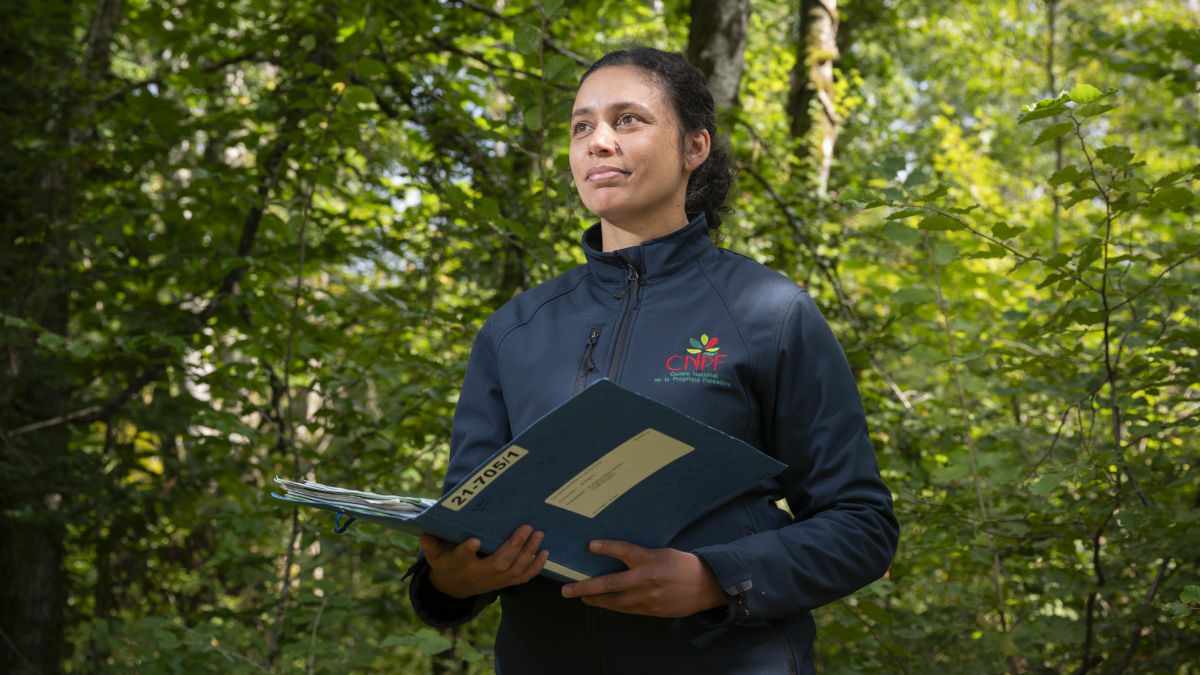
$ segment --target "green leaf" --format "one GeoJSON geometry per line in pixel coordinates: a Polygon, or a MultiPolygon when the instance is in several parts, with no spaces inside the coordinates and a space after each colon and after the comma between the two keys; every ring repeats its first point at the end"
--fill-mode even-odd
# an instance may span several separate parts
{"type": "Polygon", "coordinates": [[[396,646],[409,646],[415,643],[416,639],[412,636],[406,636],[390,635],[380,642],[379,647],[385,649],[396,646]]]}
{"type": "Polygon", "coordinates": [[[514,31],[514,40],[516,48],[520,53],[527,54],[536,54],[540,47],[542,36],[539,28],[529,24],[519,24],[514,31]]]}
{"type": "Polygon", "coordinates": [[[1018,114],[1018,122],[1022,124],[1035,120],[1049,117],[1064,113],[1069,110],[1066,105],[1066,99],[1065,95],[1054,99],[1044,99],[1034,104],[1027,106],[1022,113],[1018,114]]]}
{"type": "Polygon", "coordinates": [[[1076,183],[1088,177],[1088,174],[1081,172],[1078,168],[1073,165],[1069,165],[1053,173],[1048,180],[1049,185],[1056,187],[1068,183],[1076,183]]]}
{"type": "Polygon", "coordinates": [[[1097,157],[1110,166],[1116,168],[1124,168],[1133,158],[1133,153],[1127,146],[1110,146],[1097,151],[1097,157]]]}
{"type": "Polygon", "coordinates": [[[1180,170],[1169,173],[1163,176],[1156,181],[1154,187],[1156,188],[1160,188],[1178,181],[1186,176],[1191,172],[1187,170],[1180,170]]]}
{"type": "Polygon", "coordinates": [[[1169,603],[1164,603],[1161,607],[1162,610],[1171,614],[1172,618],[1179,619],[1189,616],[1192,612],[1191,608],[1182,603],[1176,602],[1169,603]]]}
{"type": "Polygon", "coordinates": [[[1180,594],[1180,601],[1192,605],[1200,606],[1200,586],[1194,585],[1187,585],[1180,594]]]}
{"type": "Polygon", "coordinates": [[[920,287],[908,287],[894,292],[891,297],[891,301],[896,304],[903,305],[919,305],[935,301],[937,296],[933,291],[920,287]]]}
{"type": "Polygon", "coordinates": [[[1105,94],[1095,87],[1087,84],[1079,84],[1070,91],[1070,98],[1073,102],[1081,104],[1090,103],[1103,97],[1105,94]]]}
{"type": "Polygon", "coordinates": [[[1143,180],[1139,178],[1130,178],[1132,179],[1114,181],[1110,184],[1112,188],[1133,192],[1146,193],[1151,192],[1150,186],[1143,180]]]}
{"type": "Polygon", "coordinates": [[[1192,192],[1183,186],[1173,186],[1158,191],[1148,198],[1147,203],[1152,206],[1158,208],[1163,208],[1176,211],[1181,210],[1191,205],[1195,198],[1192,192]]]}
{"type": "Polygon", "coordinates": [[[1065,199],[1064,208],[1069,208],[1078,202],[1092,199],[1100,194],[1098,190],[1092,187],[1085,186],[1077,188],[1068,194],[1065,199]]]}
{"type": "Polygon", "coordinates": [[[907,207],[890,213],[886,217],[887,220],[898,220],[923,215],[929,212],[925,209],[913,207],[907,207]]]}
{"type": "Polygon", "coordinates": [[[949,206],[945,207],[945,210],[951,213],[962,215],[967,214],[979,208],[979,204],[972,204],[969,206],[963,207],[949,206]]]}
{"type": "Polygon", "coordinates": [[[699,349],[703,348],[701,342],[694,338],[689,338],[689,342],[694,348],[699,349]]]}
{"type": "Polygon", "coordinates": [[[1046,267],[1055,269],[1060,268],[1067,264],[1070,260],[1069,256],[1063,253],[1057,253],[1045,262],[1046,267]]]}
{"type": "Polygon", "coordinates": [[[316,40],[315,35],[309,34],[302,37],[299,43],[301,47],[305,52],[309,52],[316,48],[316,40]]]}
{"type": "Polygon", "coordinates": [[[858,610],[878,624],[891,625],[895,618],[892,612],[889,611],[875,602],[868,600],[858,603],[858,610]]]}
{"type": "Polygon", "coordinates": [[[6,327],[16,327],[21,328],[30,327],[34,327],[37,325],[24,318],[4,313],[0,313],[0,320],[2,320],[2,325],[6,327]]]}
{"type": "Polygon", "coordinates": [[[921,237],[920,232],[916,229],[897,221],[886,221],[881,228],[880,233],[885,237],[906,245],[913,245],[920,241],[921,237]]]}
{"type": "Polygon", "coordinates": [[[919,201],[928,202],[938,200],[948,194],[948,189],[946,185],[938,185],[935,189],[919,197],[919,201]]]}
{"type": "Polygon", "coordinates": [[[952,244],[942,241],[936,241],[932,248],[932,258],[935,264],[940,266],[944,266],[954,260],[958,255],[958,249],[952,244]]]}
{"type": "Polygon", "coordinates": [[[930,176],[918,168],[907,175],[904,181],[904,185],[907,187],[912,188],[918,187],[927,183],[931,180],[930,176]]]}
{"type": "Polygon", "coordinates": [[[1032,145],[1036,146],[1055,139],[1073,131],[1075,127],[1074,122],[1068,121],[1051,125],[1042,130],[1034,141],[1032,145]]]}
{"type": "Polygon", "coordinates": [[[354,69],[356,73],[364,77],[373,77],[381,75],[388,71],[384,63],[376,59],[370,58],[363,58],[355,62],[354,69]]]}
{"type": "Polygon", "coordinates": [[[359,104],[365,104],[374,103],[375,97],[371,90],[365,86],[357,85],[351,85],[346,88],[344,96],[347,102],[359,104]]]}
{"type": "Polygon", "coordinates": [[[947,230],[959,230],[964,229],[963,225],[954,219],[939,213],[933,213],[922,219],[918,225],[919,229],[924,230],[940,231],[947,230]]]}
{"type": "Polygon", "coordinates": [[[984,249],[964,254],[962,257],[972,259],[997,259],[1006,257],[1009,253],[1004,247],[993,244],[988,244],[988,246],[984,249]]]}
{"type": "Polygon", "coordinates": [[[428,628],[423,628],[417,631],[416,636],[418,640],[417,646],[420,651],[428,655],[433,655],[441,653],[452,648],[453,644],[450,640],[438,632],[428,628]]]}
{"type": "Polygon", "coordinates": [[[887,202],[880,199],[872,193],[864,189],[851,187],[840,192],[836,197],[836,201],[848,204],[860,209],[868,209],[883,205],[887,202]]]}
{"type": "Polygon", "coordinates": [[[499,205],[497,200],[487,197],[482,197],[474,203],[475,212],[478,216],[488,221],[494,221],[500,218],[500,214],[499,205]]]}
{"type": "Polygon", "coordinates": [[[1094,117],[1103,114],[1116,108],[1116,105],[1094,103],[1090,103],[1077,109],[1076,113],[1082,117],[1087,118],[1094,117]]]}
{"type": "Polygon", "coordinates": [[[62,336],[49,330],[38,335],[37,341],[39,345],[51,350],[57,350],[63,348],[66,343],[66,339],[62,336]]]}
{"type": "Polygon", "coordinates": [[[1008,239],[1025,230],[1026,228],[1018,226],[1011,226],[1005,221],[999,221],[992,226],[992,234],[998,239],[1003,240],[1008,239]]]}
{"type": "Polygon", "coordinates": [[[877,164],[876,167],[885,178],[891,179],[907,167],[907,161],[904,156],[894,155],[890,155],[877,164]]]}

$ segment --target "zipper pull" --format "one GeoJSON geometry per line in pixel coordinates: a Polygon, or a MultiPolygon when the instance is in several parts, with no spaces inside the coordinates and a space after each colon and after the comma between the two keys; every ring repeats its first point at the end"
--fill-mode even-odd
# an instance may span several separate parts
{"type": "Polygon", "coordinates": [[[584,369],[586,373],[595,370],[595,365],[592,356],[593,351],[597,343],[601,333],[601,327],[593,327],[590,331],[585,352],[585,358],[584,369]]]}
{"type": "Polygon", "coordinates": [[[583,355],[581,359],[573,390],[573,395],[580,393],[586,387],[589,374],[596,369],[592,355],[598,343],[602,330],[602,326],[594,326],[589,329],[588,338],[583,355]]]}
{"type": "Polygon", "coordinates": [[[613,297],[619,300],[623,298],[626,293],[632,288],[636,288],[639,280],[639,275],[635,264],[632,260],[626,259],[627,269],[627,284],[623,290],[618,294],[613,297]]]}

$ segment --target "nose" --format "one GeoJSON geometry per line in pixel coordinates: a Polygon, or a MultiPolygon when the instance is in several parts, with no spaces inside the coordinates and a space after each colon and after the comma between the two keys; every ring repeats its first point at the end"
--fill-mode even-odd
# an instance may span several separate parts
{"type": "Polygon", "coordinates": [[[588,148],[589,154],[597,156],[608,156],[614,154],[618,148],[614,131],[609,125],[601,124],[596,127],[590,135],[588,141],[588,148]]]}

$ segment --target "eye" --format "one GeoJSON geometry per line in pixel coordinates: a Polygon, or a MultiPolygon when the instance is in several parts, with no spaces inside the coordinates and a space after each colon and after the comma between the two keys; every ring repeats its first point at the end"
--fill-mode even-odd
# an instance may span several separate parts
{"type": "Polygon", "coordinates": [[[587,122],[579,121],[572,124],[571,129],[572,135],[579,135],[587,131],[590,125],[587,122]]]}
{"type": "Polygon", "coordinates": [[[634,113],[622,113],[617,119],[617,126],[622,126],[634,123],[642,120],[634,113]]]}

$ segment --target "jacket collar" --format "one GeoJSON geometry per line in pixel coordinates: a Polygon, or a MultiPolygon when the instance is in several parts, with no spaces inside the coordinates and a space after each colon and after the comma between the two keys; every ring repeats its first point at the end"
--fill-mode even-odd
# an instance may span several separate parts
{"type": "Polygon", "coordinates": [[[600,223],[595,224],[584,233],[582,243],[589,271],[605,282],[624,283],[627,277],[626,258],[637,266],[639,276],[648,281],[674,272],[715,245],[708,235],[706,214],[700,212],[686,226],[667,235],[646,241],[638,245],[607,253],[602,250],[602,241],[600,223]]]}

